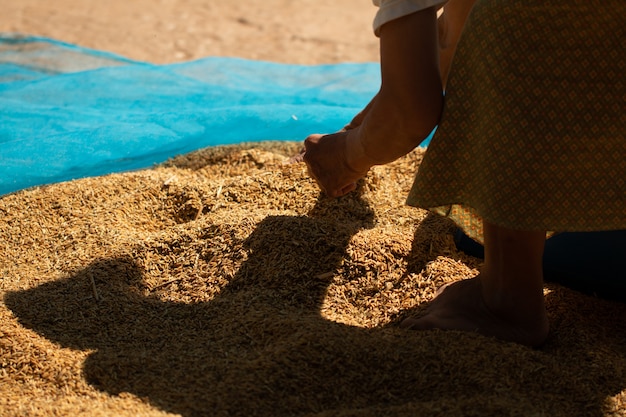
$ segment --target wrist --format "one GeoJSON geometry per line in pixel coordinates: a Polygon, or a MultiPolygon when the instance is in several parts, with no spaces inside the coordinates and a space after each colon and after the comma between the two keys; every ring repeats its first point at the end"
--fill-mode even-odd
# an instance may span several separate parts
{"type": "Polygon", "coordinates": [[[362,141],[362,130],[360,127],[351,130],[347,132],[346,141],[346,162],[349,168],[356,173],[366,173],[372,166],[382,164],[367,153],[362,141]]]}
{"type": "Polygon", "coordinates": [[[359,147],[362,153],[372,165],[382,165],[393,161],[409,153],[429,135],[437,124],[443,101],[443,96],[440,91],[432,100],[422,100],[420,94],[407,95],[397,91],[390,92],[381,90],[378,94],[380,98],[359,127],[358,132],[359,147]]]}
{"type": "Polygon", "coordinates": [[[353,146],[360,151],[359,155],[361,160],[371,165],[383,165],[394,161],[412,151],[428,134],[422,135],[422,128],[417,128],[407,123],[403,123],[398,114],[394,113],[385,122],[377,123],[371,119],[359,129],[359,135],[355,137],[353,146]]]}

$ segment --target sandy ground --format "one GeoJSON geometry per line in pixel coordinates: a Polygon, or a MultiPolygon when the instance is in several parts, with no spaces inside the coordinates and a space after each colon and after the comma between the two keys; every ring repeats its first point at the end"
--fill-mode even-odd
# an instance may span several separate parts
{"type": "Polygon", "coordinates": [[[210,0],[116,0],[101,2],[86,0],[53,0],[44,2],[39,0],[3,0],[0,16],[0,32],[15,32],[45,36],[88,47],[114,52],[134,59],[162,63],[190,60],[210,56],[230,56],[262,60],[306,64],[374,61],[378,59],[377,39],[372,35],[371,24],[376,8],[367,0],[264,0],[214,1],[210,0]]]}

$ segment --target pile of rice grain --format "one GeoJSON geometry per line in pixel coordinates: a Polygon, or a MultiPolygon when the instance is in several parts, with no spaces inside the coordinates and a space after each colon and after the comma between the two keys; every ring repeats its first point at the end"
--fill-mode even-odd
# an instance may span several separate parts
{"type": "Polygon", "coordinates": [[[556,286],[547,286],[546,295],[553,330],[545,347],[535,350],[472,334],[439,331],[409,332],[396,325],[406,315],[418,313],[441,284],[476,275],[479,262],[455,251],[449,222],[403,204],[423,152],[419,150],[388,166],[374,168],[355,193],[333,201],[322,196],[302,164],[284,164],[300,148],[298,143],[269,142],[211,148],[174,159],[154,169],[80,180],[22,191],[0,198],[0,416],[163,416],[468,416],[561,416],[626,415],[626,322],[623,305],[596,299],[556,286]]]}

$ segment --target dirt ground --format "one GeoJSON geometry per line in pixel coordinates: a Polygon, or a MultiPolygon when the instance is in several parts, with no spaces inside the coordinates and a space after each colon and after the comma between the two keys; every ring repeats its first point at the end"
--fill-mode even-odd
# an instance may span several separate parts
{"type": "Polygon", "coordinates": [[[83,46],[117,53],[133,59],[149,61],[155,63],[166,63],[197,59],[209,56],[227,56],[301,64],[378,61],[377,39],[372,35],[371,24],[376,9],[369,1],[349,0],[336,1],[328,0],[265,0],[218,1],[204,0],[116,0],[104,2],[77,0],[54,0],[43,2],[36,0],[3,1],[0,17],[0,32],[15,32],[49,37],[83,46]]]}

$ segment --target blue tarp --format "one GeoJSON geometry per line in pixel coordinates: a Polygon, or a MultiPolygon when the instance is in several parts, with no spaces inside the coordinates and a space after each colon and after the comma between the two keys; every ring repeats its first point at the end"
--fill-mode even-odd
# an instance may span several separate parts
{"type": "Polygon", "coordinates": [[[302,140],[311,133],[333,132],[346,124],[375,94],[380,84],[380,72],[378,63],[363,63],[308,66],[214,57],[178,64],[156,65],[45,38],[16,35],[0,35],[0,195],[32,186],[80,178],[149,167],[170,157],[210,146],[264,140],[302,140]]]}

